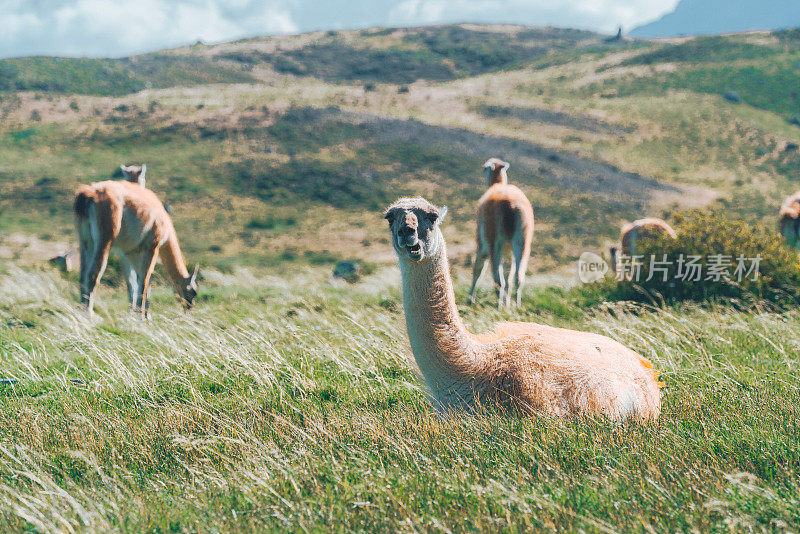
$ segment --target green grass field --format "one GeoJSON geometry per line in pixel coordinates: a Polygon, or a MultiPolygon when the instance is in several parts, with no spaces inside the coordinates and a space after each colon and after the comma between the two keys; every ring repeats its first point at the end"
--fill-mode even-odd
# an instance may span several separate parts
{"type": "MultiPolygon", "coordinates": [[[[793,531],[800,522],[800,382],[797,375],[799,314],[695,306],[654,310],[620,305],[587,305],[580,292],[543,289],[529,292],[521,313],[500,313],[484,304],[461,310],[470,329],[481,332],[497,319],[521,319],[605,333],[654,360],[666,385],[662,416],[654,425],[616,425],[606,421],[526,419],[491,414],[443,420],[434,415],[410,360],[395,271],[381,272],[346,290],[329,284],[326,271],[303,270],[290,279],[209,273],[201,300],[193,314],[183,315],[165,289],[156,292],[152,322],[145,325],[125,313],[124,291],[103,289],[97,319],[90,321],[76,308],[76,288],[56,273],[5,265],[0,280],[0,362],[6,381],[0,388],[0,529],[7,531],[66,531],[181,532],[204,531],[523,531],[535,529],[599,532],[632,531],[793,531]]],[[[458,298],[463,303],[466,287],[458,286],[458,298]]]]}
{"type": "Polygon", "coordinates": [[[618,238],[620,224],[649,215],[670,218],[688,208],[715,206],[743,225],[759,222],[772,233],[782,199],[800,188],[800,101],[797,94],[800,41],[797,30],[707,38],[609,43],[589,32],[509,26],[458,26],[330,32],[193,46],[123,59],[15,58],[0,63],[0,532],[474,531],[797,532],[800,525],[800,380],[798,373],[800,312],[757,302],[680,304],[655,307],[605,302],[602,291],[569,287],[578,256],[618,238]],[[469,328],[480,333],[499,320],[532,321],[607,334],[654,361],[665,383],[663,416],[653,425],[519,418],[493,413],[442,420],[433,413],[410,355],[399,291],[399,279],[382,212],[399,195],[420,194],[451,210],[444,228],[459,304],[465,301],[474,250],[475,204],[485,189],[481,166],[492,155],[512,162],[508,177],[530,197],[537,218],[529,283],[521,310],[500,312],[492,307],[485,277],[478,306],[460,309],[469,328]],[[193,313],[182,314],[157,267],[152,319],[144,324],[127,313],[124,289],[113,263],[102,286],[94,320],[79,311],[76,274],[61,275],[45,261],[75,243],[70,201],[76,185],[110,178],[121,162],[148,164],[147,184],[168,204],[188,263],[201,263],[201,291],[193,313]],[[329,279],[338,260],[361,260],[367,275],[353,286],[329,279]]]}

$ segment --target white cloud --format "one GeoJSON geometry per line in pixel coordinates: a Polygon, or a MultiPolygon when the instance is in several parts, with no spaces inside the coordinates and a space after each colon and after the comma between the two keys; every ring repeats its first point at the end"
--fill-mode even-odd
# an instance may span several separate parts
{"type": "Polygon", "coordinates": [[[613,32],[619,24],[628,29],[648,21],[674,9],[679,0],[404,0],[389,12],[388,23],[396,25],[465,21],[482,22],[500,22],[536,25],[573,26],[613,32]]]}
{"type": "Polygon", "coordinates": [[[37,54],[79,56],[119,56],[199,41],[216,42],[250,36],[293,32],[298,30],[283,0],[119,0],[112,2],[105,0],[0,0],[0,11],[3,15],[0,30],[0,57],[37,54]]]}

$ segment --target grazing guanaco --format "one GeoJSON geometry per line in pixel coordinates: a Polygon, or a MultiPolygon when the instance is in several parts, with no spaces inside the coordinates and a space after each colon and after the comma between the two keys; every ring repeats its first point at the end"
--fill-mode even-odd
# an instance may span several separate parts
{"type": "Polygon", "coordinates": [[[618,273],[620,268],[621,256],[633,257],[637,253],[636,249],[638,240],[642,238],[653,238],[659,236],[666,235],[674,239],[678,236],[670,225],[663,220],[658,218],[644,218],[624,225],[621,230],[620,241],[609,248],[613,272],[618,273]]]}
{"type": "Polygon", "coordinates": [[[654,419],[659,415],[661,404],[660,384],[650,361],[610,338],[592,333],[568,330],[532,323],[501,323],[489,334],[473,335],[466,330],[457,310],[444,239],[439,226],[447,211],[419,198],[400,198],[386,210],[385,217],[389,222],[393,247],[399,258],[406,323],[412,352],[430,390],[435,408],[441,413],[464,410],[474,412],[478,406],[495,406],[524,413],[558,416],[603,416],[619,421],[630,419],[654,419]]]}
{"type": "Polygon", "coordinates": [[[800,192],[797,192],[786,199],[780,209],[779,214],[779,230],[788,245],[791,247],[800,249],[800,192]]]}
{"type": "Polygon", "coordinates": [[[534,218],[532,206],[523,192],[517,187],[507,183],[507,170],[510,164],[497,158],[491,158],[484,163],[484,172],[488,189],[480,199],[478,205],[477,245],[475,262],[473,266],[473,279],[467,303],[474,302],[475,288],[489,258],[497,299],[498,308],[510,304],[510,287],[513,280],[516,304],[521,305],[521,296],[526,274],[534,228],[534,218]],[[505,251],[510,247],[513,261],[508,273],[508,284],[503,275],[502,259],[505,251]]]}
{"type": "Polygon", "coordinates": [[[111,180],[81,186],[76,193],[73,206],[79,243],[81,268],[80,275],[81,300],[91,314],[93,308],[95,288],[106,267],[109,253],[112,247],[120,256],[128,288],[129,301],[132,308],[141,312],[143,318],[147,316],[149,304],[150,280],[156,261],[156,256],[159,255],[183,307],[188,310],[193,306],[197,292],[197,266],[191,276],[187,271],[171,219],[155,194],[135,183],[111,180]]]}
{"type": "Polygon", "coordinates": [[[136,165],[131,165],[127,166],[121,163],[120,168],[122,172],[124,180],[132,183],[136,183],[144,188],[145,186],[146,164],[136,165]]]}

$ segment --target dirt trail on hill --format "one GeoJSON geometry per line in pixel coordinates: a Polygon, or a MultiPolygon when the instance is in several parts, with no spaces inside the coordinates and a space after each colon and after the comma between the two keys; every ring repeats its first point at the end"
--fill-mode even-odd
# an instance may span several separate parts
{"type": "Polygon", "coordinates": [[[553,110],[535,107],[517,106],[480,105],[471,108],[477,113],[489,118],[516,119],[529,123],[537,123],[573,129],[594,134],[623,135],[633,132],[635,128],[603,121],[586,114],[553,110]]]}

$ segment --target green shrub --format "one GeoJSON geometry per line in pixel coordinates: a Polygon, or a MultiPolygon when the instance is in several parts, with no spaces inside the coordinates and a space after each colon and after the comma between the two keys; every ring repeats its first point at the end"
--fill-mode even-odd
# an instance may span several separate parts
{"type": "Polygon", "coordinates": [[[282,55],[277,55],[274,60],[273,65],[276,71],[283,73],[298,75],[305,75],[308,71],[307,67],[293,58],[282,55]]]}
{"type": "Polygon", "coordinates": [[[250,220],[245,227],[246,229],[267,230],[284,230],[294,226],[298,223],[294,217],[275,218],[275,217],[268,216],[266,217],[255,217],[250,220]]]}
{"type": "Polygon", "coordinates": [[[114,96],[136,92],[148,87],[192,86],[213,83],[253,83],[254,78],[236,66],[232,67],[206,58],[157,53],[130,58],[112,59],[37,57],[0,59],[0,90],[35,91],[68,94],[84,94],[114,96]]]}
{"type": "Polygon", "coordinates": [[[18,76],[19,70],[15,64],[8,62],[0,62],[0,90],[10,90],[14,89],[14,82],[18,76]]]}
{"type": "Polygon", "coordinates": [[[788,43],[792,43],[800,40],[800,27],[775,32],[775,35],[781,40],[788,43]]]}
{"type": "Polygon", "coordinates": [[[718,210],[704,210],[684,213],[675,217],[678,238],[673,240],[666,236],[652,239],[640,239],[637,245],[636,256],[644,256],[639,262],[626,261],[625,280],[606,280],[603,288],[607,298],[614,300],[661,300],[672,302],[685,300],[702,301],[732,299],[747,301],[764,300],[782,305],[800,302],[800,262],[797,251],[787,247],[778,233],[765,227],[730,218],[718,210]],[[686,276],[690,271],[688,264],[691,256],[702,258],[698,262],[702,269],[699,281],[694,281],[695,276],[686,276]],[[759,258],[757,272],[748,272],[753,266],[752,258],[759,258]],[[718,275],[713,272],[714,263],[721,267],[718,275]],[[640,270],[637,282],[635,272],[637,262],[640,270]],[[736,270],[741,266],[742,270],[740,278],[736,270]],[[666,264],[658,264],[664,260],[666,255],[666,264]]]}

